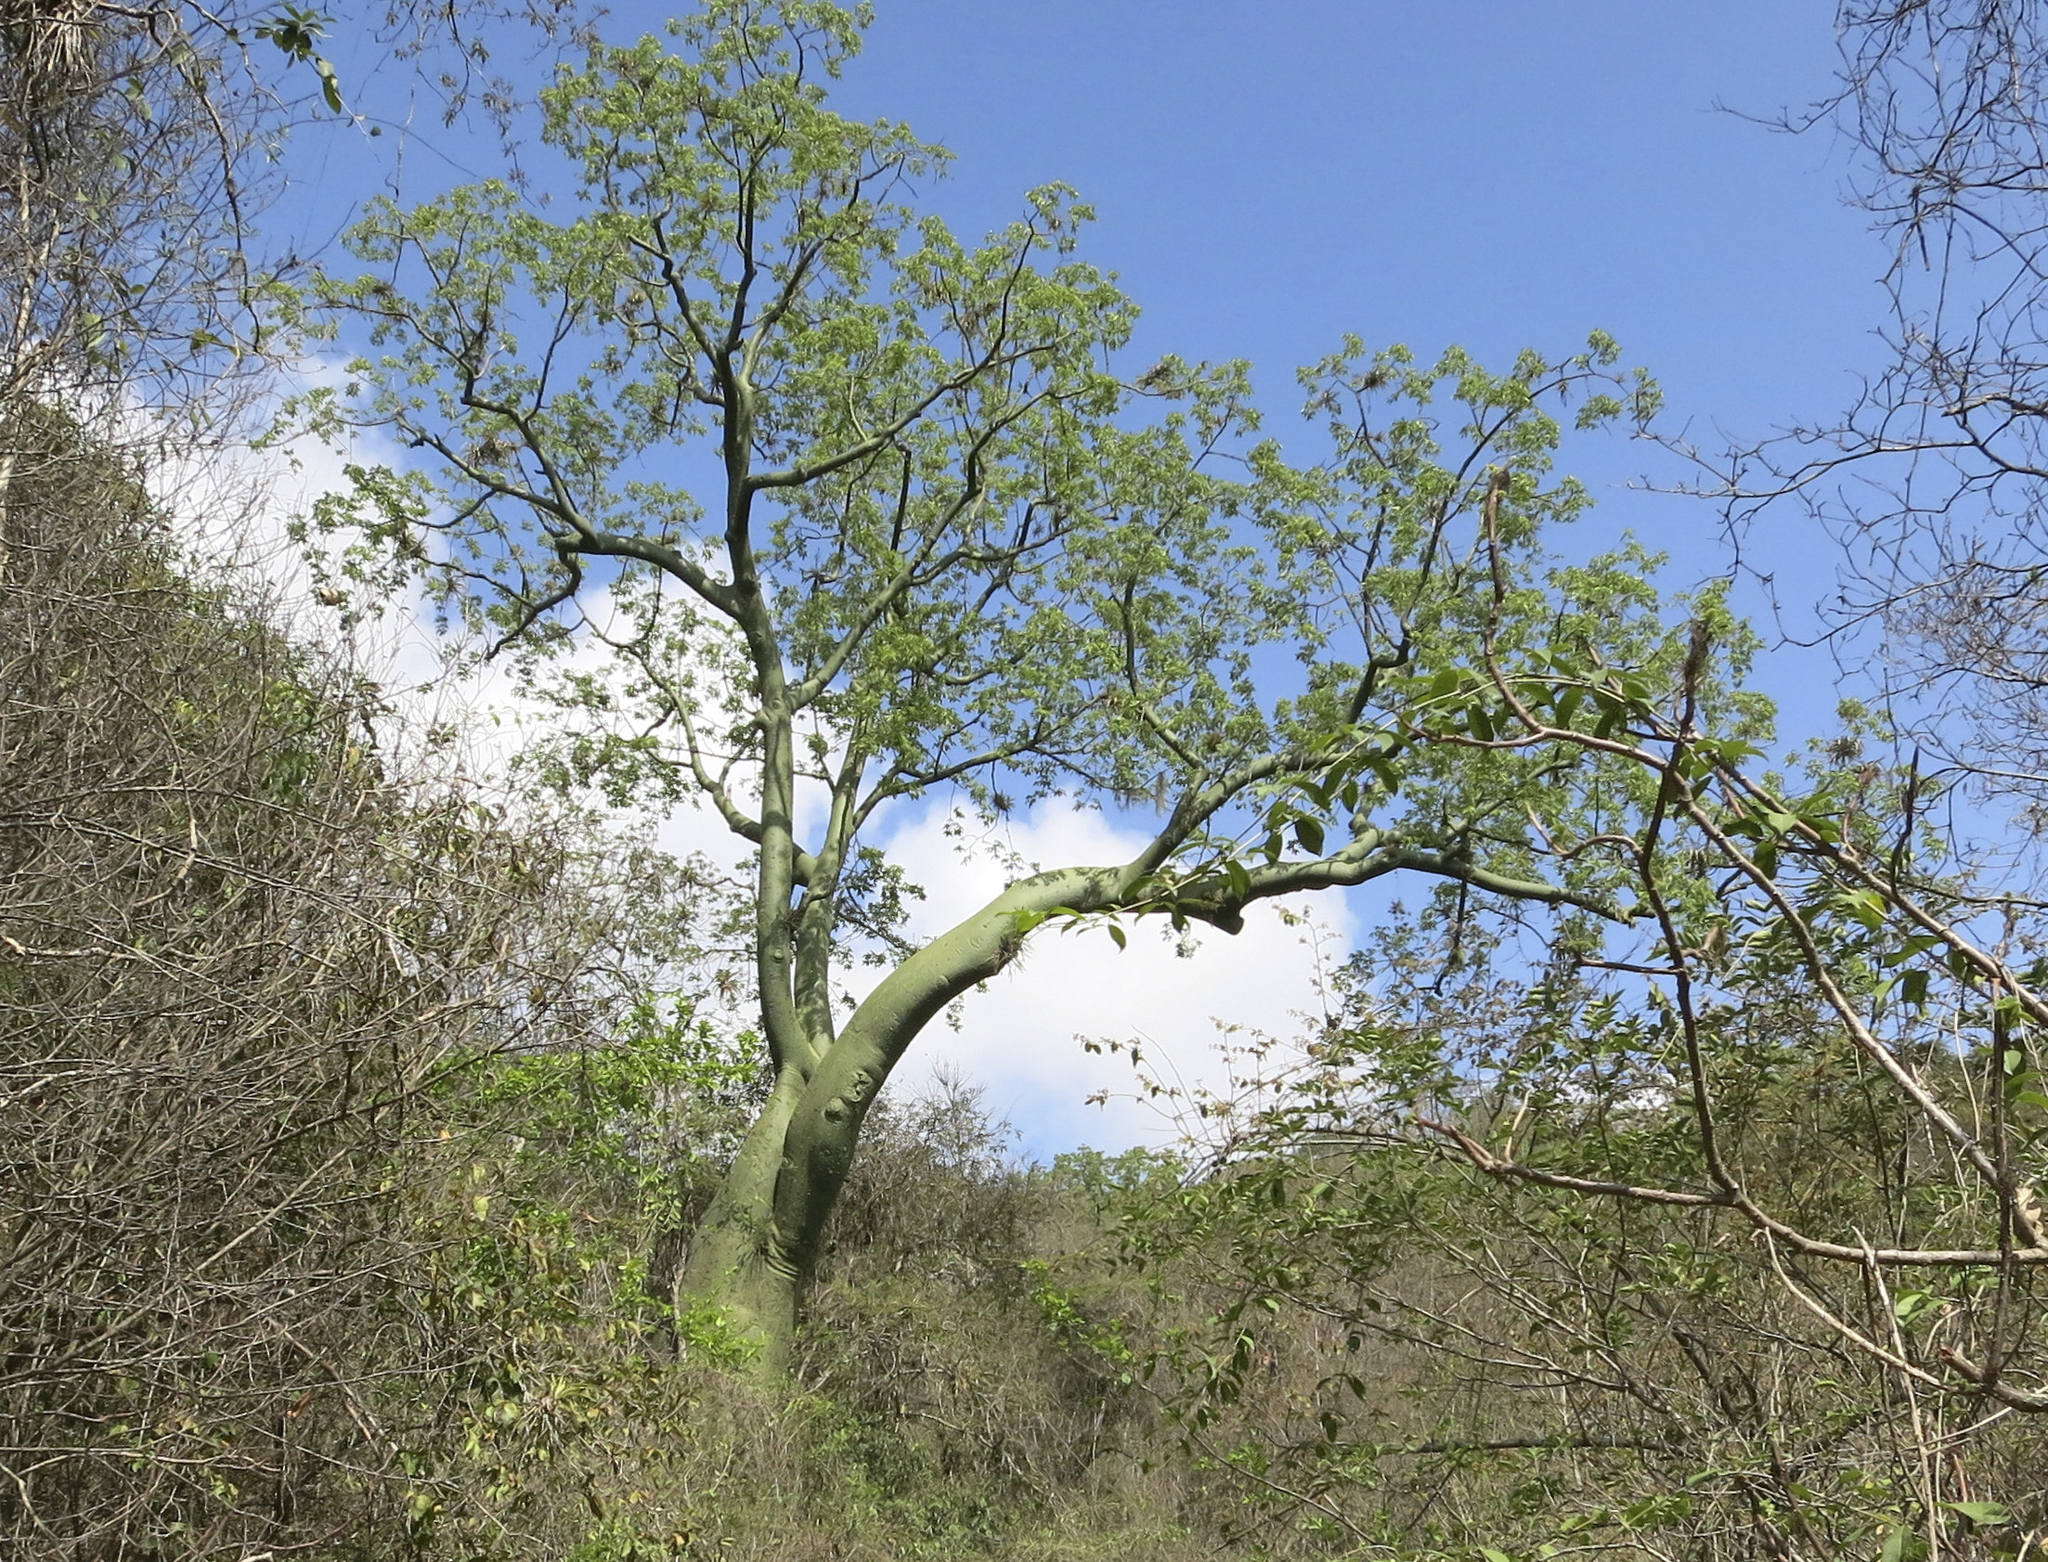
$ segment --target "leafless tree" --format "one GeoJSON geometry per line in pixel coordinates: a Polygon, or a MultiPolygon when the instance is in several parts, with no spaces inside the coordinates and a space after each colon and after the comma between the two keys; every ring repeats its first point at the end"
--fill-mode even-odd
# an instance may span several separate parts
{"type": "Polygon", "coordinates": [[[2040,520],[2048,482],[2048,126],[2041,107],[2048,84],[2048,9],[2035,0],[1843,0],[1836,13],[1841,65],[1835,89],[1804,110],[1777,118],[1780,130],[1841,136],[1853,153],[1853,195],[1882,241],[1889,317],[1880,330],[1886,357],[1848,410],[1731,452],[1714,481],[1739,522],[1767,507],[1802,502],[1845,543],[1842,589],[1824,603],[1788,602],[1798,612],[1819,606],[1826,632],[1843,638],[1857,666],[1882,669],[1881,703],[1930,766],[1954,763],[1979,782],[2038,801],[2048,709],[2048,620],[2043,611],[2048,532],[2040,520]]]}

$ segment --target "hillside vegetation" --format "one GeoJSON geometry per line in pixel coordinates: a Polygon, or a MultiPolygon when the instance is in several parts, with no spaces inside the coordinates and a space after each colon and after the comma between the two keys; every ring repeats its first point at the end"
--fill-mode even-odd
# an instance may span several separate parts
{"type": "Polygon", "coordinates": [[[831,0],[704,0],[656,36],[609,42],[571,5],[490,11],[493,28],[536,25],[561,68],[504,82],[468,15],[401,3],[379,18],[92,0],[0,16],[0,970],[0,1553],[34,1562],[640,1562],[754,1558],[1459,1562],[2040,1562],[2048,1535],[2048,904],[2037,891],[2048,818],[2041,98],[2048,6],[1841,4],[1842,76],[1821,109],[1870,172],[1863,198],[1897,244],[1891,366],[1837,423],[1715,458],[1658,431],[1662,394],[1607,335],[1498,364],[1336,335],[1282,444],[1244,363],[1132,358],[1137,305],[1088,253],[1091,210],[1063,184],[1031,190],[991,235],[958,237],[932,204],[945,149],[834,106],[872,16],[831,0]],[[1132,1084],[1181,1116],[1174,1148],[1029,1161],[970,1079],[906,1090],[902,1065],[962,1000],[1052,936],[1234,935],[1255,908],[1370,887],[1378,920],[1283,1037],[1234,1037],[1229,1085],[1132,1084]],[[1820,628],[1859,670],[1825,731],[1780,737],[1737,567],[1677,592],[1643,546],[1564,547],[1592,496],[1561,464],[1604,429],[1667,441],[1740,542],[1764,506],[1810,505],[1853,584],[1820,628]],[[345,25],[496,138],[505,176],[363,202],[323,269],[263,249],[252,216],[290,164],[288,88],[370,144],[330,53],[345,25]],[[341,477],[290,529],[311,588],[289,601],[187,545],[232,518],[162,497],[194,472],[232,488],[256,413],[276,437],[333,440],[341,477]],[[1001,838],[1022,812],[1057,803],[1129,825],[1116,861],[1025,862],[949,928],[920,929],[904,821],[1001,838]],[[383,614],[443,629],[451,679],[491,667],[530,714],[518,750],[378,685],[347,649],[383,614]],[[686,804],[728,836],[720,862],[659,849],[686,804]]]}

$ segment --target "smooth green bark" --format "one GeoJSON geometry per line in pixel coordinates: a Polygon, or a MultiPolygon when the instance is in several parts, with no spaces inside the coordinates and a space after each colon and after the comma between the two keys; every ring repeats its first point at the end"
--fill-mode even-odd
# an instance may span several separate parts
{"type": "MultiPolygon", "coordinates": [[[[863,1121],[890,1074],[923,1030],[946,1006],[1004,969],[1023,947],[1034,919],[1058,914],[1087,916],[1143,906],[1155,863],[1171,852],[1164,836],[1136,860],[1120,867],[1069,868],[1024,879],[901,962],[858,1007],[806,1079],[795,1068],[785,1069],[769,1104],[755,1125],[700,1233],[680,1289],[691,1302],[715,1307],[758,1348],[761,1365],[773,1375],[786,1367],[803,1294],[822,1254],[828,1223],[855,1157],[863,1121]]],[[[1369,840],[1331,861],[1295,864],[1235,887],[1227,877],[1188,886],[1181,902],[1187,913],[1234,931],[1248,902],[1302,890],[1363,882],[1403,869],[1483,882],[1491,891],[1537,902],[1568,903],[1576,897],[1550,884],[1480,874],[1438,855],[1369,840]]]]}

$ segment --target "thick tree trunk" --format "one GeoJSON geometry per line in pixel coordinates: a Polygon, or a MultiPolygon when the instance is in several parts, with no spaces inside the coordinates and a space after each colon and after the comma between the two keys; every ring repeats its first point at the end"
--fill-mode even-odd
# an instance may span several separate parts
{"type": "MultiPolygon", "coordinates": [[[[1043,873],[1012,885],[979,911],[909,955],[863,1000],[836,1039],[796,1060],[786,1048],[776,1087],[702,1223],[678,1289],[679,1299],[716,1308],[755,1348],[765,1376],[786,1369],[803,1292],[822,1252],[825,1229],[848,1174],[866,1113],[908,1046],[946,1005],[1008,966],[1033,925],[1050,916],[1090,915],[1124,906],[1191,830],[1261,775],[1249,769],[1197,796],[1141,856],[1119,867],[1076,867],[1043,873]]],[[[1256,866],[1180,892],[1179,909],[1230,934],[1240,930],[1246,903],[1282,894],[1354,886],[1401,869],[1448,876],[1516,899],[1604,908],[1556,886],[1511,878],[1365,831],[1330,858],[1256,866]]]]}
{"type": "Polygon", "coordinates": [[[800,1301],[822,1251],[826,1227],[850,1168],[862,1125],[878,1092],[909,1045],[945,1004],[1005,967],[1022,942],[1017,913],[1098,900],[1115,875],[1104,870],[1068,870],[1015,885],[965,922],[916,951],[879,984],[808,1073],[796,1063],[785,1063],[772,1094],[699,1227],[677,1289],[679,1302],[714,1308],[754,1348],[761,1375],[775,1377],[787,1369],[800,1301]]]}
{"type": "Polygon", "coordinates": [[[681,1303],[716,1309],[725,1323],[754,1349],[754,1365],[764,1378],[779,1378],[787,1369],[800,1303],[822,1252],[826,1227],[850,1168],[862,1121],[901,1046],[884,1051],[843,1037],[808,1082],[795,1067],[786,1068],[699,1226],[676,1291],[681,1303]]]}
{"type": "Polygon", "coordinates": [[[756,1351],[756,1361],[765,1376],[780,1376],[786,1369],[805,1268],[777,1233],[774,1217],[776,1187],[785,1163],[787,1130],[805,1085],[796,1069],[785,1068],[763,1110],[748,1133],[714,1200],[700,1222],[677,1286],[678,1301],[717,1309],[727,1326],[756,1351]]]}

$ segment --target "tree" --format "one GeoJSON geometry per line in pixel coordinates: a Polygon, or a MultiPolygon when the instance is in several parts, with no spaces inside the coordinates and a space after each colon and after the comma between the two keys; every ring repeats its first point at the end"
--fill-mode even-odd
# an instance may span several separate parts
{"type": "Polygon", "coordinates": [[[264,276],[246,246],[264,185],[254,143],[269,125],[262,83],[228,59],[232,23],[174,4],[119,9],[87,3],[24,9],[0,25],[6,47],[0,66],[0,157],[10,172],[0,257],[10,281],[10,303],[0,327],[1,397],[10,408],[29,398],[89,403],[96,415],[187,406],[257,349],[264,276]]]}
{"type": "Polygon", "coordinates": [[[1872,696],[1905,742],[1920,744],[1929,765],[1953,765],[1990,789],[2037,801],[2044,710],[2040,589],[2048,356],[2042,313],[2048,218],[2039,94],[2048,74],[2048,17],[2034,0],[1844,0],[1835,13],[1842,65],[1834,89],[1805,111],[1776,118],[1779,129],[1836,134],[1852,153],[1853,197],[1885,245],[1883,359],[1848,411],[1724,454],[1708,484],[1741,524],[1767,506],[1803,502],[1843,543],[1843,588],[1817,607],[1823,632],[1851,645],[1844,660],[1859,667],[1872,649],[1891,675],[1872,696]]]}
{"type": "MultiPolygon", "coordinates": [[[[484,796],[419,784],[378,742],[401,729],[356,669],[295,639],[247,580],[194,563],[157,493],[250,431],[238,415],[268,384],[272,282],[290,261],[251,230],[292,108],[267,90],[270,49],[318,66],[312,12],[85,3],[14,6],[0,22],[0,276],[0,901],[0,1537],[11,1555],[184,1557],[307,1549],[379,1524],[402,1543],[415,1452],[440,1446],[417,1428],[417,1385],[468,1371],[460,1330],[424,1327],[417,1300],[472,1232],[421,1191],[442,1172],[411,1140],[456,1082],[527,1046],[586,1062],[587,1026],[632,1039],[636,1016],[670,1003],[699,882],[644,848],[617,857],[567,817],[522,810],[516,829],[484,796]]],[[[176,522],[228,528],[245,517],[187,511],[176,522]]]]}
{"type": "Polygon", "coordinates": [[[132,441],[151,415],[184,419],[180,442],[188,449],[232,407],[234,388],[262,358],[254,349],[265,282],[245,249],[246,225],[256,196],[251,143],[263,118],[259,84],[225,65],[218,25],[175,4],[117,8],[86,4],[18,7],[0,25],[0,153],[8,190],[0,209],[0,271],[8,282],[0,316],[0,536],[0,571],[12,545],[7,509],[21,463],[35,454],[39,407],[92,423],[99,438],[132,441]]]}
{"type": "MultiPolygon", "coordinates": [[[[282,281],[302,271],[303,259],[258,228],[281,189],[287,139],[312,116],[335,122],[346,114],[340,81],[322,51],[336,18],[293,4],[196,5],[183,0],[59,0],[11,7],[0,21],[0,164],[7,176],[0,207],[0,271],[8,285],[0,320],[0,416],[13,420],[28,406],[55,406],[106,442],[158,452],[148,466],[161,483],[171,462],[231,447],[257,433],[248,411],[276,390],[282,281]],[[290,94],[294,73],[316,85],[311,109],[290,94]]],[[[505,84],[480,78],[488,53],[444,5],[404,0],[347,19],[357,47],[387,41],[400,56],[434,63],[451,120],[505,84]]],[[[525,23],[543,38],[574,31],[574,4],[528,7],[516,3],[491,14],[525,23]]],[[[0,447],[0,566],[7,546],[6,499],[23,450],[0,447]]]]}
{"type": "MultiPolygon", "coordinates": [[[[350,239],[367,272],[326,285],[325,302],[373,343],[354,368],[364,399],[312,398],[313,419],[383,425],[436,464],[432,472],[363,466],[321,519],[355,535],[343,561],[366,586],[421,573],[548,687],[574,725],[558,772],[628,797],[703,800],[754,853],[750,932],[771,1095],[692,1246],[684,1290],[727,1310],[775,1365],[874,1096],[925,1024],[1015,958],[1044,923],[1155,918],[1234,931],[1255,902],[1412,872],[1533,907],[1614,911],[1583,839],[1625,827],[1651,797],[1630,770],[1572,749],[1569,775],[1548,743],[1457,746],[1425,735],[1430,712],[1451,711],[1483,740],[1480,657],[1558,645],[1664,688],[1681,675],[1701,711],[1731,710],[1714,671],[1654,621],[1640,557],[1556,568],[1538,537],[1585,506],[1578,485],[1549,479],[1561,405],[1587,427],[1653,408],[1648,381],[1616,376],[1613,344],[1491,375],[1455,351],[1430,367],[1353,342],[1302,378],[1327,459],[1292,467],[1257,428],[1242,365],[1117,368],[1136,311],[1076,250],[1087,211],[1062,187],[1034,191],[1023,218],[972,247],[909,202],[943,157],[896,124],[855,124],[826,107],[825,86],[858,44],[862,15],[811,0],[720,0],[658,40],[595,49],[540,97],[549,204],[487,182],[409,210],[378,203],[350,239]],[[872,844],[884,809],[945,796],[989,819],[1053,795],[1157,811],[1151,840],[1131,861],[1027,873],[960,925],[919,946],[901,936],[902,875],[872,844]],[[843,1004],[843,962],[867,956],[884,969],[864,998],[843,1004]]],[[[1712,598],[1693,605],[1707,646],[1727,643],[1712,598]]]]}
{"type": "Polygon", "coordinates": [[[0,1075],[0,1329],[9,1343],[0,1364],[0,1535],[23,1556],[183,1556],[305,1545],[403,1509],[409,1473],[399,1467],[420,1378],[444,1364],[448,1332],[419,1328],[406,1300],[474,1235],[459,1220],[436,1229],[413,1214],[442,1172],[429,1151],[437,1101],[520,1050],[546,1050],[566,1072],[595,1032],[625,1037],[670,987],[690,930],[644,905],[642,887],[669,888],[672,913],[689,914],[688,876],[644,852],[621,861],[585,831],[529,812],[516,829],[483,799],[412,783],[377,750],[370,689],[331,658],[295,645],[226,581],[197,579],[125,461],[54,412],[7,434],[27,454],[14,486],[12,568],[0,614],[0,1075]]]}
{"type": "Polygon", "coordinates": [[[1685,1555],[1825,1556],[1880,1543],[1888,1556],[2009,1555],[2035,1544],[2044,1522],[2036,1435],[2011,1421],[2048,1412],[2048,1365],[2040,1346],[2048,1240],[2038,1188],[2048,1173],[2048,1094],[2041,1089],[2048,978],[2038,902],[1976,875],[1926,822],[1940,792],[1912,765],[1868,761],[1856,730],[1816,747],[1798,783],[1757,773],[1748,743],[1699,735],[1689,711],[1629,700],[1603,733],[1559,724],[1562,702],[1602,695],[1555,658],[1492,665],[1490,744],[1559,743],[1630,755],[1657,790],[1646,821],[1609,845],[1634,884],[1635,926],[1571,927],[1531,958],[1480,906],[1393,931],[1301,1068],[1262,1083],[1263,1099],[1200,1103],[1226,1131],[1212,1181],[1194,1196],[1197,1237],[1233,1250],[1236,1290],[1198,1354],[1175,1361],[1198,1439],[1251,1390],[1267,1306],[1301,1310],[1339,1338],[1295,1369],[1313,1415],[1277,1414],[1247,1440],[1296,1479],[1250,1463],[1267,1489],[1358,1538],[1383,1539],[1411,1488],[1384,1480],[1420,1461],[1462,1492],[1439,1542],[1511,1549],[1654,1530],[1685,1555]],[[1501,1514],[1498,1498],[1511,1477],[1542,1491],[1542,1503],[1501,1514]],[[1372,1424],[1404,1376],[1424,1389],[1419,1404],[1372,1424]],[[1341,1358],[1367,1341],[1378,1347],[1371,1377],[1341,1358]]]}
{"type": "Polygon", "coordinates": [[[1618,857],[1638,931],[1578,929],[1536,951],[1474,907],[1438,917],[1433,942],[1401,928],[1307,1065],[1259,1103],[1203,1102],[1232,1132],[1194,1210],[1207,1261],[1233,1239],[1243,1260],[1203,1352],[1179,1357],[1199,1413],[1227,1418],[1267,1496],[1359,1537],[1394,1543],[1375,1524],[1463,1508],[1436,1541],[1520,1550],[1600,1539],[1683,1555],[2016,1555],[2040,1543],[2038,1434],[2013,1422],[2048,1410],[2042,1303],[2044,931],[2034,881],[2041,837],[2043,362],[2041,91],[2048,41],[2039,5],[1910,0],[1838,8],[1844,64],[1839,90],[1786,128],[1837,127],[1863,156],[1859,194],[1891,245],[1889,360],[1847,415],[1734,454],[1716,486],[1739,522],[1765,505],[1803,498],[1845,541],[1846,594],[1819,605],[1829,631],[1880,671],[1795,781],[1768,773],[1757,754],[1693,738],[1685,708],[1637,700],[1601,735],[1557,715],[1581,669],[1493,660],[1494,741],[1628,745],[1658,796],[1618,857]],[[1383,1377],[1413,1373],[1421,1390],[1397,1437],[1340,1420],[1389,1405],[1388,1386],[1308,1347],[1290,1384],[1333,1421],[1261,1391],[1255,1366],[1272,1359],[1260,1301],[1376,1348],[1383,1377]]]}

